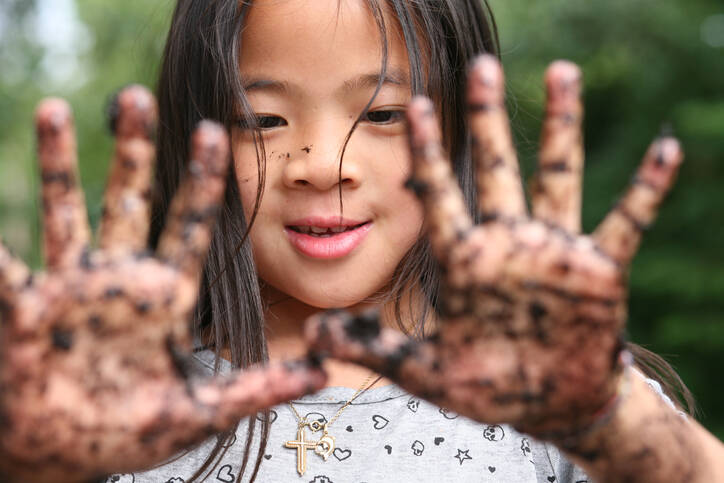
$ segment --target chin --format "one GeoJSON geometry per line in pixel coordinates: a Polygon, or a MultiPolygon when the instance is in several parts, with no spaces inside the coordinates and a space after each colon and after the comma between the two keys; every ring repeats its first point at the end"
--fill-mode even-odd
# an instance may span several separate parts
{"type": "Polygon", "coordinates": [[[350,308],[358,304],[363,300],[362,298],[344,297],[332,297],[316,295],[298,297],[297,299],[309,306],[322,310],[333,309],[343,309],[350,308]]]}
{"type": "Polygon", "coordinates": [[[286,293],[305,305],[321,310],[332,309],[350,309],[368,301],[370,296],[376,291],[372,289],[368,291],[362,290],[356,290],[343,293],[330,286],[328,291],[326,287],[316,287],[316,290],[291,290],[286,293]]]}
{"type": "Polygon", "coordinates": [[[367,306],[375,303],[370,299],[375,299],[381,302],[383,297],[375,297],[385,291],[387,287],[384,283],[369,283],[359,280],[334,281],[325,283],[319,283],[320,279],[312,280],[308,278],[302,280],[266,280],[268,290],[263,295],[269,300],[278,300],[289,298],[318,311],[330,309],[353,309],[363,305],[367,306]]]}

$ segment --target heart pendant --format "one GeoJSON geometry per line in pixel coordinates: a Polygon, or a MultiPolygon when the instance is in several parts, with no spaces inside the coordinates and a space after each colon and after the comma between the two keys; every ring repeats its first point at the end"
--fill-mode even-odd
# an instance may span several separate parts
{"type": "Polygon", "coordinates": [[[335,448],[335,438],[329,434],[325,433],[319,440],[315,448],[315,453],[323,457],[325,462],[333,452],[335,448]]]}

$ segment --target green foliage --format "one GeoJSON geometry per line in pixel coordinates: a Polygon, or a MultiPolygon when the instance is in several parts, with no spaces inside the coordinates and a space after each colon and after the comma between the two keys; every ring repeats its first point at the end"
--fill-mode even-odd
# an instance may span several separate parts
{"type": "Polygon", "coordinates": [[[584,189],[584,228],[590,232],[624,189],[648,143],[667,124],[682,141],[687,155],[676,187],[662,209],[658,221],[648,233],[631,272],[630,331],[631,339],[670,359],[695,394],[702,410],[702,422],[720,438],[724,437],[724,392],[719,384],[724,351],[724,257],[720,248],[724,235],[724,197],[721,193],[724,171],[724,48],[707,45],[702,38],[702,26],[708,17],[723,12],[719,1],[696,0],[684,3],[673,0],[610,0],[605,2],[496,0],[490,2],[498,19],[516,133],[527,173],[534,169],[543,98],[542,78],[547,63],[560,57],[576,61],[584,70],[587,120],[585,132],[587,156],[584,189]]]}
{"type": "MultiPolygon", "coordinates": [[[[590,232],[622,191],[650,141],[668,124],[681,139],[688,155],[678,183],[655,225],[648,233],[631,274],[630,338],[669,358],[696,395],[704,413],[703,424],[724,439],[724,394],[717,369],[724,367],[724,262],[720,246],[724,237],[724,198],[721,194],[724,169],[724,47],[709,46],[703,39],[703,25],[710,16],[723,13],[720,0],[612,0],[588,3],[581,0],[489,0],[499,22],[510,95],[510,106],[525,173],[534,169],[543,102],[542,76],[548,62],[563,57],[581,64],[585,75],[587,169],[585,181],[584,226],[590,232]]],[[[174,1],[127,0],[109,5],[103,0],[76,0],[77,12],[93,43],[80,50],[77,82],[48,83],[43,46],[34,40],[27,25],[39,0],[6,0],[0,7],[5,27],[0,27],[0,178],[0,230],[11,247],[37,267],[40,263],[37,187],[32,126],[32,108],[43,95],[58,95],[69,99],[75,109],[79,138],[82,179],[92,220],[97,220],[111,145],[102,108],[111,94],[131,81],[153,86],[174,1]]]]}
{"type": "Polygon", "coordinates": [[[112,144],[104,111],[111,95],[127,84],[134,83],[154,86],[174,1],[168,0],[156,2],[127,1],[116,3],[112,10],[102,0],[79,0],[75,2],[79,21],[87,31],[87,48],[80,48],[78,74],[68,81],[50,82],[43,64],[44,50],[32,32],[36,6],[41,1],[13,0],[7,10],[3,7],[0,13],[8,15],[7,24],[15,27],[0,32],[0,61],[15,58],[23,59],[17,73],[11,76],[0,74],[0,203],[0,225],[3,236],[11,247],[37,268],[40,264],[38,204],[32,121],[34,106],[45,96],[65,97],[73,106],[78,136],[80,169],[91,220],[95,225],[100,213],[101,201],[112,144]]]}

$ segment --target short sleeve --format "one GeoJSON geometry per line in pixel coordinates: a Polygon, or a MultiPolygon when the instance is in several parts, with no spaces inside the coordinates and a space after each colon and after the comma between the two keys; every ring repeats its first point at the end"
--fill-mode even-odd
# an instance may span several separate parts
{"type": "Polygon", "coordinates": [[[535,462],[538,483],[593,483],[582,469],[571,462],[565,456],[556,446],[550,443],[540,443],[535,446],[541,449],[539,454],[533,455],[535,462]]]}
{"type": "Polygon", "coordinates": [[[678,408],[676,406],[671,399],[664,392],[659,382],[653,379],[646,377],[642,372],[635,368],[632,370],[647,383],[646,384],[666,403],[666,404],[677,412],[681,417],[686,418],[688,417],[686,413],[678,408]]]}

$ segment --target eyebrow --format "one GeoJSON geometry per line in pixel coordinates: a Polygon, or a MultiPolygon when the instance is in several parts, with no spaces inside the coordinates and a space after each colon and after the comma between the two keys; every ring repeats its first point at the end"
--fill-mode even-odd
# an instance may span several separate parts
{"type": "Polygon", "coordinates": [[[384,78],[383,79],[380,72],[364,74],[344,82],[342,90],[345,94],[355,90],[372,89],[377,87],[381,80],[383,85],[388,84],[403,87],[407,87],[410,85],[408,77],[403,71],[396,69],[390,69],[385,72],[384,78]]]}
{"type": "MultiPolygon", "coordinates": [[[[384,86],[386,84],[395,86],[406,87],[410,85],[408,75],[399,69],[391,69],[386,71],[384,77],[378,72],[363,74],[354,78],[345,81],[339,89],[343,95],[356,90],[367,90],[376,88],[381,79],[384,86]]],[[[291,85],[286,81],[262,78],[248,78],[243,80],[244,88],[246,92],[257,91],[266,91],[280,93],[289,93],[291,85]]]]}

